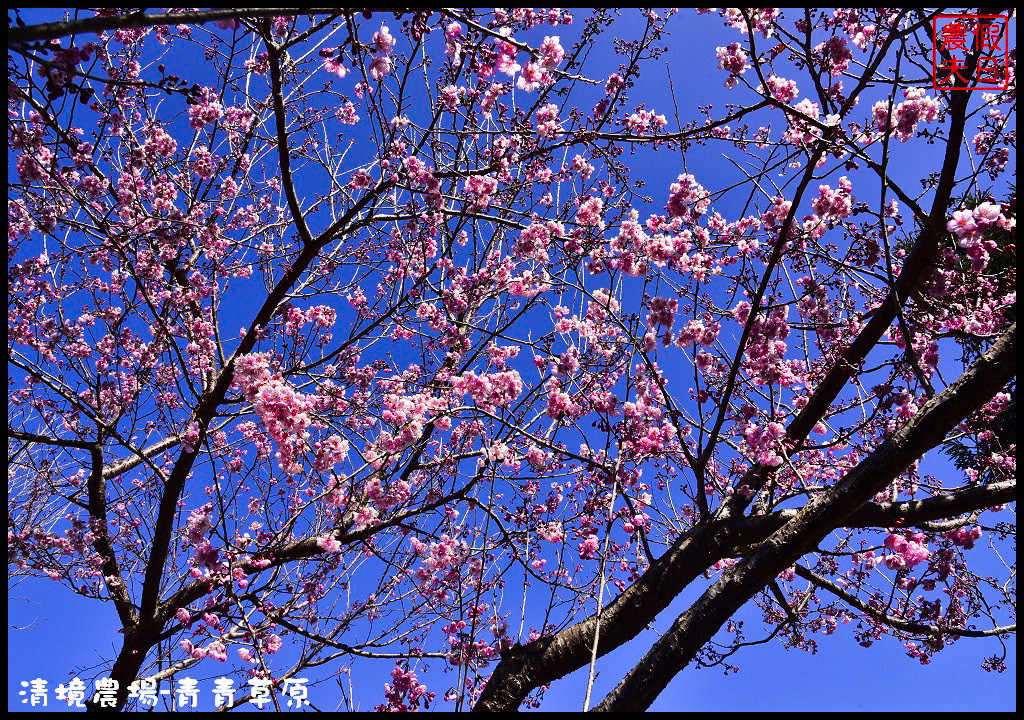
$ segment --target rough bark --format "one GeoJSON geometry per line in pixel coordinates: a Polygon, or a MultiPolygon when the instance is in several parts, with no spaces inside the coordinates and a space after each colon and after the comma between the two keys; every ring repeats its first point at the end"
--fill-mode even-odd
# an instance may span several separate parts
{"type": "MultiPolygon", "coordinates": [[[[955,180],[966,120],[967,98],[962,94],[951,99],[949,135],[942,170],[927,221],[923,225],[895,283],[871,319],[816,386],[807,404],[787,428],[785,437],[797,447],[801,445],[894,320],[897,306],[906,302],[909,292],[930,267],[941,238],[945,235],[946,214],[955,180]]],[[[690,583],[708,567],[727,555],[721,548],[733,548],[737,541],[720,522],[732,518],[742,525],[743,511],[750,501],[736,493],[707,520],[679,537],[664,555],[649,567],[645,574],[601,612],[601,635],[597,653],[600,657],[636,636],[690,583]]],[[[482,711],[515,710],[532,690],[580,668],[590,660],[590,648],[597,623],[595,615],[550,637],[515,646],[503,654],[474,709],[482,711]]],[[[758,490],[769,480],[775,469],[755,464],[741,483],[758,490]]]]}
{"type": "Polygon", "coordinates": [[[991,399],[1015,374],[1016,327],[1014,323],[1007,332],[953,384],[926,404],[910,421],[848,473],[837,485],[802,509],[792,520],[762,543],[754,552],[727,572],[703,594],[697,602],[677,618],[673,625],[595,710],[602,711],[644,710],[739,608],[778,574],[815,547],[832,530],[843,525],[856,510],[905,471],[911,463],[941,442],[956,425],[991,399]]]}

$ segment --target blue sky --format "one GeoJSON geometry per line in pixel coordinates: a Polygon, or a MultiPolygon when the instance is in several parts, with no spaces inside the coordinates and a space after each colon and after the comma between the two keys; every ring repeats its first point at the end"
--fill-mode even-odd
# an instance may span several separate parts
{"type": "MultiPolygon", "coordinates": [[[[936,655],[929,667],[908,658],[901,644],[887,637],[870,648],[859,648],[846,627],[831,637],[817,636],[818,655],[785,650],[778,641],[741,650],[731,660],[742,670],[724,676],[720,669],[687,669],[674,680],[651,709],[681,711],[714,710],[1006,710],[1015,708],[1015,641],[1010,640],[1009,673],[986,673],[980,666],[982,658],[997,651],[996,639],[964,640],[936,655]]],[[[9,707],[26,709],[18,700],[19,681],[41,676],[53,686],[66,681],[74,668],[88,668],[109,660],[120,646],[113,608],[71,595],[45,581],[30,578],[9,590],[9,707]]],[[[714,48],[742,38],[737,31],[723,27],[718,15],[690,16],[675,23],[667,54],[632,94],[633,104],[643,103],[670,118],[670,130],[674,125],[666,68],[670,71],[683,122],[698,117],[693,106],[713,103],[718,113],[725,103],[748,100],[749,92],[723,88],[724,72],[715,68],[714,48]]],[[[640,213],[661,211],[668,186],[685,169],[682,159],[670,152],[640,149],[631,164],[642,169],[653,202],[640,213]]],[[[722,156],[722,146],[694,147],[685,159],[685,168],[710,188],[725,185],[738,177],[722,156]]],[[[649,646],[653,633],[648,632],[600,661],[594,696],[601,698],[649,646]]],[[[941,148],[912,143],[893,146],[893,172],[912,182],[921,164],[936,164],[941,148]]],[[[547,694],[543,709],[575,710],[581,707],[586,678],[586,668],[555,684],[547,694]]],[[[356,667],[352,678],[362,694],[361,705],[367,709],[384,698],[379,689],[388,678],[389,661],[356,667]]],[[[592,77],[603,78],[615,69],[610,53],[596,51],[587,70],[592,77]]],[[[675,615],[697,596],[693,587],[660,617],[655,628],[664,629],[675,615]]],[[[760,613],[751,603],[739,613],[747,623],[749,640],[759,637],[760,613]]],[[[335,691],[325,684],[311,691],[311,699],[322,708],[332,708],[335,691]]],[[[632,14],[624,12],[611,34],[631,35],[640,27],[632,14]]],[[[455,677],[434,670],[424,679],[440,694],[455,677]]],[[[957,472],[941,457],[933,454],[928,469],[935,474],[957,472]]],[[[566,47],[581,23],[559,29],[566,47]]],[[[52,12],[22,14],[29,22],[53,18],[52,12]]],[[[313,177],[300,178],[300,193],[313,190],[313,177]]],[[[717,209],[729,218],[739,210],[725,204],[717,209]]],[[[239,320],[247,319],[247,306],[237,307],[239,320]]],[[[191,70],[200,80],[204,69],[195,66],[191,70]]],[[[874,186],[866,186],[866,196],[878,191],[874,186]]],[[[216,674],[207,661],[202,671],[216,674]]],[[[50,709],[57,709],[51,696],[50,709]]]]}

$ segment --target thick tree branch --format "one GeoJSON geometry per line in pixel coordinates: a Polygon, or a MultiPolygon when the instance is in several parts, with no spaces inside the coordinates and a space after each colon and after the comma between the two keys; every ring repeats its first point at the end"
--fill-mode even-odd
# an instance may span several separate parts
{"type": "MultiPolygon", "coordinates": [[[[886,300],[858,336],[833,364],[812,394],[808,403],[787,429],[786,437],[796,445],[803,442],[895,318],[895,303],[905,300],[907,288],[916,283],[928,268],[945,232],[945,214],[955,181],[955,171],[963,138],[967,106],[966,101],[955,95],[951,101],[951,126],[943,166],[931,213],[886,300]]],[[[722,533],[699,526],[677,539],[666,553],[638,580],[611,603],[602,614],[602,636],[597,655],[602,655],[638,634],[687,585],[713,563],[725,556],[710,552],[712,538],[720,544],[714,548],[733,547],[734,543],[722,533]]],[[[593,638],[595,618],[591,617],[549,638],[542,638],[526,646],[516,646],[503,656],[474,709],[487,710],[516,709],[529,691],[571,672],[586,663],[586,638],[593,638]]],[[[740,518],[749,500],[737,493],[724,503],[706,526],[718,529],[717,519],[740,518]]],[[[761,488],[775,469],[756,465],[745,476],[743,482],[752,488],[761,488]]]]}
{"type": "MultiPolygon", "coordinates": [[[[799,448],[856,372],[896,318],[897,304],[906,302],[912,288],[918,285],[933,263],[942,240],[946,235],[947,210],[955,183],[955,174],[964,137],[968,102],[967,93],[958,93],[950,99],[950,127],[942,168],[929,215],[902,267],[901,271],[880,306],[875,309],[869,321],[853,341],[833,362],[797,416],[786,429],[785,439],[794,448],[799,448]]],[[[748,471],[741,482],[756,491],[770,479],[775,469],[757,464],[748,471]]],[[[736,493],[720,508],[724,515],[738,515],[751,501],[742,494],[736,493]]]]}
{"type": "Polygon", "coordinates": [[[124,581],[109,534],[109,523],[107,519],[106,477],[104,473],[102,446],[98,443],[91,450],[91,470],[88,482],[88,504],[92,530],[94,535],[93,546],[102,561],[103,580],[112,599],[123,627],[129,631],[137,625],[139,617],[124,581]]]}
{"type": "Polygon", "coordinates": [[[7,433],[9,438],[20,440],[33,443],[44,444],[62,447],[91,450],[97,447],[98,443],[94,441],[85,441],[57,438],[53,438],[39,434],[20,431],[15,430],[9,427],[7,433]]]}
{"type": "Polygon", "coordinates": [[[68,21],[35,24],[22,27],[13,26],[8,28],[8,46],[35,41],[53,39],[79,34],[104,32],[110,30],[151,27],[159,25],[200,24],[222,20],[300,15],[331,14],[337,12],[336,8],[294,8],[218,8],[194,12],[174,13],[156,13],[148,14],[141,12],[110,16],[85,18],[68,21]]]}
{"type": "Polygon", "coordinates": [[[894,617],[871,607],[846,590],[796,563],[793,570],[798,576],[837,596],[844,602],[881,623],[902,631],[924,636],[986,637],[1015,633],[1016,628],[1015,624],[982,630],[921,624],[894,617]]]}
{"type": "Polygon", "coordinates": [[[313,243],[313,237],[306,223],[295,189],[291,166],[290,150],[288,144],[287,119],[285,110],[282,80],[282,51],[270,45],[270,68],[278,160],[280,165],[283,187],[295,226],[304,245],[313,243]]]}
{"type": "MultiPolygon", "coordinates": [[[[793,509],[752,517],[740,516],[701,525],[680,537],[667,552],[657,559],[639,579],[611,602],[601,613],[601,632],[597,655],[602,656],[636,636],[668,606],[681,590],[717,561],[744,553],[749,546],[759,543],[794,519],[800,511],[793,509]]],[[[597,617],[593,616],[550,637],[515,646],[503,654],[474,710],[489,711],[517,708],[532,689],[551,682],[585,665],[589,659],[589,643],[593,638],[597,617]]],[[[1000,483],[969,488],[925,499],[898,503],[866,503],[847,518],[843,527],[887,527],[901,519],[911,525],[970,512],[1016,500],[1016,481],[1009,480],[1000,483]]]]}
{"type": "MultiPolygon", "coordinates": [[[[981,486],[974,486],[918,500],[889,503],[866,503],[851,514],[845,521],[842,527],[853,528],[878,528],[891,527],[900,522],[903,526],[929,528],[927,524],[933,521],[951,518],[1016,500],[1016,480],[1012,479],[981,486]]],[[[781,528],[799,514],[800,509],[786,509],[764,515],[746,516],[728,519],[725,524],[734,535],[739,546],[757,543],[781,528]]]]}
{"type": "Polygon", "coordinates": [[[1014,377],[1016,370],[1016,328],[1015,324],[952,385],[931,400],[905,425],[870,454],[829,491],[812,501],[781,529],[759,545],[754,552],[727,572],[675,621],[671,627],[596,709],[606,711],[645,710],[677,673],[689,663],[700,649],[736,611],[779,573],[816,546],[833,529],[843,526],[849,516],[861,505],[903,473],[910,464],[941,442],[956,425],[987,402],[1014,377]]]}
{"type": "Polygon", "coordinates": [[[103,476],[108,479],[121,475],[136,467],[152,457],[156,456],[177,445],[180,441],[180,435],[172,435],[154,443],[138,452],[136,456],[128,458],[103,467],[103,476]]]}

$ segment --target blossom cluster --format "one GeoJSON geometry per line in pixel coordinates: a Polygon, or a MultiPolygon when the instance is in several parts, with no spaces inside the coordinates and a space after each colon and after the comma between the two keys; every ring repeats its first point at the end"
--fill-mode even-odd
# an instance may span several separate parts
{"type": "Polygon", "coordinates": [[[834,190],[829,185],[819,185],[819,196],[812,201],[812,207],[814,211],[823,221],[831,223],[844,219],[852,214],[854,198],[852,194],[852,184],[845,175],[839,179],[839,188],[834,190]]]}
{"type": "Polygon", "coordinates": [[[670,188],[671,192],[667,205],[667,209],[670,216],[683,218],[694,223],[702,215],[706,213],[710,204],[710,195],[692,174],[680,174],[676,182],[671,184],[670,188]]]}
{"type": "Polygon", "coordinates": [[[632,134],[641,136],[650,132],[654,132],[664,129],[667,125],[667,120],[664,114],[657,114],[652,110],[648,110],[638,109],[622,121],[632,134]]]}
{"type": "Polygon", "coordinates": [[[887,566],[891,569],[897,570],[906,569],[913,569],[916,565],[929,559],[929,553],[923,533],[908,531],[898,535],[890,533],[885,540],[884,545],[891,552],[883,558],[887,566]]]}
{"type": "Polygon", "coordinates": [[[460,569],[468,554],[468,548],[462,543],[447,534],[442,534],[438,542],[432,542],[428,545],[415,537],[410,538],[410,543],[415,553],[423,559],[422,564],[413,575],[419,591],[426,597],[442,601],[448,596],[448,588],[457,587],[461,584],[460,569]]]}
{"type": "Polygon", "coordinates": [[[371,45],[375,55],[368,69],[371,78],[377,81],[390,74],[392,68],[390,56],[394,49],[396,41],[385,24],[373,35],[371,45]]]}
{"type": "Polygon", "coordinates": [[[540,57],[538,61],[530,61],[521,69],[521,73],[517,81],[517,88],[527,92],[531,92],[544,85],[550,85],[553,81],[552,72],[562,60],[565,54],[558,36],[546,36],[540,48],[540,57]]]}
{"type": "Polygon", "coordinates": [[[996,249],[997,245],[994,240],[983,238],[988,228],[998,228],[1008,231],[1015,229],[1015,219],[1005,216],[1000,205],[985,201],[972,210],[965,209],[954,211],[952,219],[947,222],[947,230],[956,235],[958,245],[966,250],[974,271],[979,272],[983,271],[989,262],[990,252],[996,249]]]}
{"type": "Polygon", "coordinates": [[[392,682],[384,685],[384,693],[388,702],[375,708],[375,710],[383,712],[404,712],[418,710],[421,702],[428,708],[436,693],[429,692],[426,686],[419,682],[416,673],[404,666],[403,661],[397,661],[391,672],[392,682]]]}
{"type": "Polygon", "coordinates": [[[718,47],[716,51],[718,59],[718,64],[720,68],[725,70],[730,73],[725,82],[726,87],[732,88],[737,84],[740,75],[746,72],[749,66],[749,56],[738,41],[725,46],[718,47]]]}
{"type": "Polygon", "coordinates": [[[241,357],[236,361],[234,381],[263,422],[269,435],[278,446],[277,458],[282,471],[294,475],[301,471],[300,459],[303,452],[308,449],[309,427],[312,421],[311,414],[315,407],[313,398],[295,391],[281,376],[270,372],[270,358],[267,354],[251,353],[241,357]]]}
{"type": "Polygon", "coordinates": [[[486,375],[479,375],[471,370],[452,378],[452,387],[455,392],[462,394],[469,394],[477,405],[486,410],[491,411],[509,405],[520,395],[523,389],[523,382],[518,370],[509,370],[486,375]]]}
{"type": "MultiPolygon", "coordinates": [[[[796,82],[773,74],[767,77],[766,80],[768,87],[768,91],[772,97],[779,101],[787,104],[797,97],[798,91],[796,82]]],[[[765,91],[764,86],[758,86],[757,92],[764,93],[765,91]]]]}
{"type": "Polygon", "coordinates": [[[890,112],[890,104],[886,101],[877,101],[872,108],[872,116],[876,129],[883,133],[892,132],[903,143],[914,137],[919,124],[936,122],[942,106],[938,99],[928,96],[924,88],[910,87],[903,91],[905,99],[897,105],[894,112],[890,112]]]}

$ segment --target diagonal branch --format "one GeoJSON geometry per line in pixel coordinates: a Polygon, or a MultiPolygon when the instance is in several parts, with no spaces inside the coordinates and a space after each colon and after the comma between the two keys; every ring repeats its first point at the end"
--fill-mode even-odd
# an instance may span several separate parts
{"type": "Polygon", "coordinates": [[[313,237],[306,222],[295,190],[288,141],[287,123],[282,83],[282,51],[268,43],[269,50],[270,66],[277,149],[285,195],[297,230],[304,245],[310,245],[313,241],[313,237]]]}
{"type": "Polygon", "coordinates": [[[1015,633],[1016,625],[996,627],[984,630],[928,625],[908,621],[894,617],[872,607],[836,584],[796,563],[793,570],[798,576],[835,595],[849,605],[886,625],[902,631],[924,636],[935,636],[986,637],[1015,633]]]}
{"type": "MultiPolygon", "coordinates": [[[[851,379],[897,317],[897,305],[903,302],[932,266],[943,239],[947,236],[946,215],[956,178],[955,174],[964,137],[967,112],[967,93],[959,93],[950,98],[950,128],[943,163],[930,213],[887,296],[858,335],[831,365],[796,418],[787,426],[785,438],[795,449],[799,447],[851,379]]],[[[770,479],[774,469],[755,464],[737,485],[745,484],[756,492],[770,479]]],[[[734,494],[723,504],[722,513],[737,516],[750,501],[742,494],[734,494]]]]}
{"type": "Polygon", "coordinates": [[[816,546],[832,530],[843,525],[853,512],[904,472],[911,463],[936,446],[966,417],[977,410],[1003,388],[1016,374],[1016,327],[1014,323],[989,351],[977,360],[956,382],[931,400],[904,426],[880,445],[830,490],[812,501],[781,529],[759,545],[754,552],[726,573],[704,593],[698,601],[676,619],[672,626],[596,709],[606,711],[645,710],[677,673],[682,670],[735,612],[779,573],[816,546]]]}
{"type": "Polygon", "coordinates": [[[220,20],[247,18],[321,14],[332,14],[338,11],[334,8],[217,8],[203,11],[176,13],[151,13],[137,12],[119,15],[85,18],[68,21],[35,24],[22,27],[8,27],[8,46],[36,41],[54,39],[82,33],[98,33],[110,30],[151,27],[159,25],[198,24],[220,20]]]}
{"type": "Polygon", "coordinates": [[[136,455],[105,466],[103,470],[103,477],[109,479],[121,475],[157,455],[177,445],[180,441],[180,435],[175,434],[162,439],[139,451],[136,455]]]}
{"type": "MultiPolygon", "coordinates": [[[[601,638],[597,653],[600,657],[636,636],[691,582],[708,567],[732,551],[743,532],[742,523],[754,520],[741,515],[749,500],[739,493],[732,495],[708,521],[679,536],[667,551],[636,581],[606,607],[601,616],[601,638]],[[736,520],[737,526],[723,524],[722,520],[736,520]]],[[[895,306],[927,271],[945,233],[945,216],[955,179],[966,119],[967,103],[960,95],[951,98],[949,140],[931,212],[891,291],[864,329],[829,369],[812,394],[807,405],[787,429],[786,437],[795,444],[803,442],[895,318],[895,306]]],[[[552,636],[513,647],[503,654],[474,710],[515,710],[532,689],[547,684],[588,663],[590,642],[595,634],[596,618],[592,616],[552,636]]],[[[756,490],[769,480],[774,469],[755,465],[741,481],[756,490]]]]}
{"type": "Polygon", "coordinates": [[[33,433],[18,431],[14,430],[9,427],[7,433],[8,437],[26,442],[72,448],[92,450],[98,447],[99,443],[95,441],[86,441],[57,438],[53,438],[33,433]]]}
{"type": "MultiPolygon", "coordinates": [[[[866,503],[851,514],[844,522],[843,528],[868,528],[891,527],[901,522],[903,526],[934,530],[929,523],[1016,501],[1016,479],[1010,479],[982,486],[974,486],[918,500],[886,503],[866,503]]],[[[756,544],[783,527],[800,513],[800,509],[786,509],[763,515],[737,517],[724,521],[739,546],[756,544]]]]}
{"type": "MultiPolygon", "coordinates": [[[[601,630],[598,655],[603,656],[636,636],[667,607],[681,591],[714,563],[724,558],[741,555],[795,518],[799,510],[787,509],[766,515],[734,517],[702,524],[680,536],[666,553],[652,563],[647,572],[612,601],[600,614],[601,630]]],[[[515,645],[504,653],[474,710],[515,710],[532,689],[551,682],[587,664],[598,619],[595,615],[552,636],[523,645],[515,645]]],[[[1009,480],[984,486],[978,486],[919,500],[893,503],[865,503],[844,521],[843,527],[887,527],[901,519],[910,526],[979,510],[1016,500],[1016,480],[1009,480]]]]}

